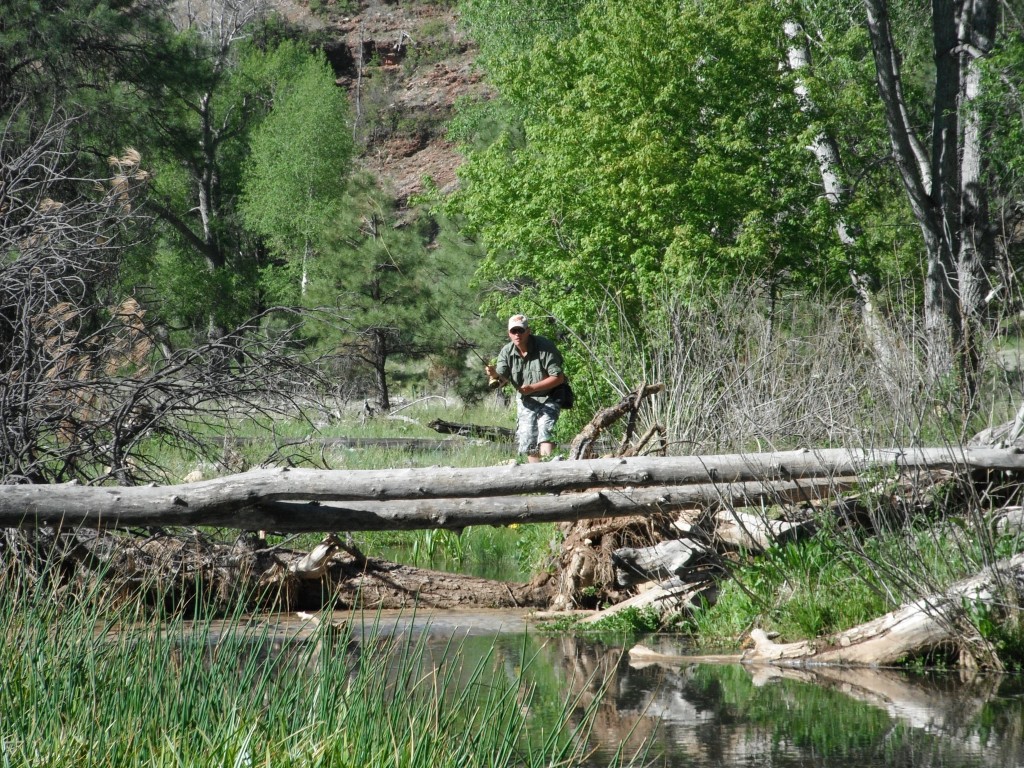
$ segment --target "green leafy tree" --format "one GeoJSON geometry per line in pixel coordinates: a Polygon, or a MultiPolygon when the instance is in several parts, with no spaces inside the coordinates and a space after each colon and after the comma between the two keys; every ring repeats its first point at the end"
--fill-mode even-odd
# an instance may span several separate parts
{"type": "Polygon", "coordinates": [[[334,242],[311,266],[307,303],[311,306],[330,310],[331,322],[307,323],[319,346],[332,353],[339,353],[371,374],[376,402],[385,410],[391,408],[391,385],[388,368],[390,361],[424,358],[449,352],[454,347],[471,345],[472,312],[478,301],[465,298],[471,269],[467,264],[473,253],[471,245],[442,235],[436,220],[422,213],[412,220],[400,214],[393,200],[374,186],[371,178],[356,178],[342,220],[337,221],[334,242]],[[459,339],[452,343],[453,332],[459,339]]]}
{"type": "Polygon", "coordinates": [[[573,328],[583,328],[600,308],[613,301],[635,319],[643,300],[666,285],[712,287],[749,274],[776,286],[795,279],[818,286],[838,279],[837,240],[832,232],[834,214],[819,196],[812,159],[804,148],[807,120],[800,110],[788,74],[780,68],[786,52],[781,17],[771,5],[746,3],[686,4],[646,0],[636,3],[591,2],[583,5],[570,41],[538,34],[528,52],[529,66],[517,66],[497,77],[503,95],[522,118],[523,141],[510,134],[485,149],[472,152],[460,175],[464,185],[452,203],[482,235],[489,251],[480,274],[496,288],[494,305],[552,315],[573,328]]]}
{"type": "Polygon", "coordinates": [[[107,158],[132,143],[144,149],[149,128],[166,110],[165,94],[194,76],[200,66],[186,51],[168,18],[168,3],[163,0],[76,0],[58,5],[33,1],[0,0],[0,112],[5,118],[6,135],[20,134],[31,142],[56,110],[73,119],[63,124],[68,136],[63,149],[77,162],[93,164],[89,171],[106,172],[107,158]]]}
{"type": "Polygon", "coordinates": [[[276,89],[289,79],[288,66],[300,69],[310,53],[295,45],[278,56],[276,43],[291,33],[261,16],[261,3],[217,1],[190,8],[180,21],[180,36],[203,66],[195,78],[167,95],[166,119],[154,126],[161,139],[156,144],[153,192],[146,204],[159,221],[158,236],[150,249],[137,253],[131,277],[139,287],[139,292],[168,329],[177,330],[177,343],[188,345],[203,336],[215,339],[262,310],[266,304],[259,276],[269,260],[261,233],[250,230],[238,209],[252,134],[272,109],[276,89]]]}
{"type": "Polygon", "coordinates": [[[334,83],[334,76],[323,57],[310,55],[287,42],[268,57],[270,68],[281,74],[273,93],[273,109],[252,136],[250,157],[246,167],[240,211],[247,226],[266,240],[276,261],[264,270],[264,283],[271,296],[282,303],[297,304],[306,291],[310,262],[321,252],[341,213],[353,149],[346,96],[334,83]],[[289,277],[298,270],[298,281],[289,277]]]}

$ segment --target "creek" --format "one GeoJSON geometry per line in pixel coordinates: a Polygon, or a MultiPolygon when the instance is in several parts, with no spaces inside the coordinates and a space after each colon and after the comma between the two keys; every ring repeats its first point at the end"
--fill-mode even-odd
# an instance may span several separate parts
{"type": "MultiPolygon", "coordinates": [[[[362,619],[340,613],[329,618],[339,623],[360,621],[353,638],[412,633],[425,644],[424,665],[455,662],[468,670],[488,656],[496,673],[515,680],[520,674],[535,691],[530,706],[540,728],[569,696],[577,723],[592,706],[588,767],[602,768],[613,763],[616,755],[641,756],[636,765],[696,768],[818,767],[839,768],[996,768],[1024,766],[1024,677],[1017,675],[964,676],[956,672],[825,668],[793,669],[725,663],[720,658],[695,656],[650,665],[631,659],[626,644],[542,632],[521,613],[504,611],[381,612],[362,619]]],[[[274,634],[300,639],[309,631],[309,619],[282,616],[275,620],[274,634]]],[[[681,638],[650,639],[658,652],[681,655],[688,652],[681,638]]]]}

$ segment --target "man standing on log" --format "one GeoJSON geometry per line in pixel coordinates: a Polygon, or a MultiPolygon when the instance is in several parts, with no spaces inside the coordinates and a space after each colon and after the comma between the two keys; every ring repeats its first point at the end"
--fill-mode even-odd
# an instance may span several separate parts
{"type": "Polygon", "coordinates": [[[485,370],[491,382],[492,388],[511,383],[519,394],[517,401],[517,437],[519,455],[526,455],[529,462],[534,463],[551,455],[554,445],[552,437],[562,406],[551,394],[565,381],[562,356],[554,343],[546,338],[532,335],[527,316],[517,313],[508,319],[509,342],[501,349],[495,365],[486,365],[485,370]]]}

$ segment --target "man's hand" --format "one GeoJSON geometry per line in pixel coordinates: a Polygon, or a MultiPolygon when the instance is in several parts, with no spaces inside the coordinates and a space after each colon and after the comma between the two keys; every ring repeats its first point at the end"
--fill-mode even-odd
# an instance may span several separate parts
{"type": "Polygon", "coordinates": [[[484,367],[488,380],[488,386],[493,389],[499,387],[504,383],[497,373],[496,367],[491,365],[485,365],[484,367]]]}

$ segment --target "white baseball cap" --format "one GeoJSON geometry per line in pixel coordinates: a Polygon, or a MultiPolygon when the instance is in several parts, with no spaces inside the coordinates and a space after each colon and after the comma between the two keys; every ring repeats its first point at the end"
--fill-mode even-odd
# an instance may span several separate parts
{"type": "Polygon", "coordinates": [[[519,328],[528,329],[529,325],[528,318],[522,314],[515,314],[508,319],[508,330],[510,331],[514,328],[519,328]]]}

